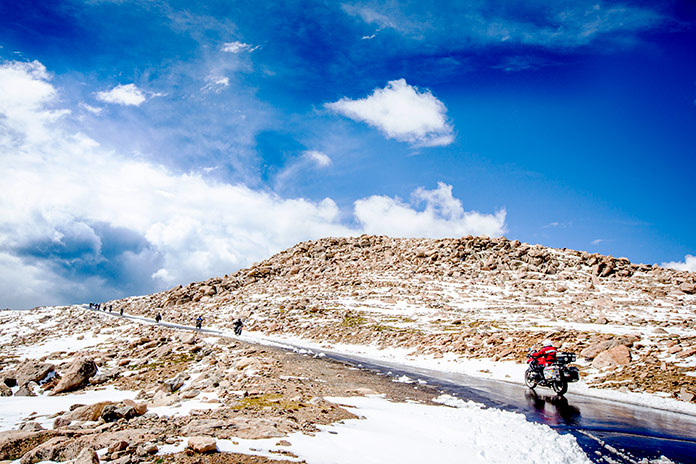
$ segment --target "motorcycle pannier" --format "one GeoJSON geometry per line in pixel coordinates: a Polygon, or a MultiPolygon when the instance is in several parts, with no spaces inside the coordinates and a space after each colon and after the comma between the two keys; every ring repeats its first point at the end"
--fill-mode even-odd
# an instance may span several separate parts
{"type": "Polygon", "coordinates": [[[574,382],[579,381],[579,372],[577,368],[572,366],[567,368],[566,372],[564,374],[565,379],[569,382],[574,382]]]}
{"type": "Polygon", "coordinates": [[[566,364],[571,363],[576,361],[576,356],[574,353],[568,352],[559,352],[556,357],[558,362],[566,364]]]}

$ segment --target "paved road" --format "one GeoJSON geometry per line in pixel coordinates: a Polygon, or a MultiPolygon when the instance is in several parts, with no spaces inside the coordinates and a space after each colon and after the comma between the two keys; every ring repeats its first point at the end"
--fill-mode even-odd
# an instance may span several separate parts
{"type": "MultiPolygon", "coordinates": [[[[657,410],[650,408],[604,400],[588,396],[573,394],[572,390],[561,399],[550,390],[538,387],[535,392],[519,384],[479,378],[464,375],[407,366],[324,350],[312,349],[298,345],[282,344],[288,347],[312,355],[322,354],[328,358],[373,371],[379,375],[404,376],[425,381],[430,385],[459,398],[483,403],[487,406],[523,414],[531,421],[546,424],[562,433],[572,433],[591,460],[598,463],[622,463],[631,464],[646,463],[664,456],[677,464],[696,464],[696,416],[657,410]]],[[[231,336],[229,332],[204,327],[200,332],[220,336],[231,336]]],[[[197,330],[190,326],[162,322],[158,325],[183,330],[197,330]]],[[[154,320],[138,316],[122,316],[141,323],[155,324],[154,320]]],[[[267,341],[244,335],[240,339],[253,343],[265,343],[267,341]]],[[[119,314],[105,312],[115,317],[119,314]]]]}

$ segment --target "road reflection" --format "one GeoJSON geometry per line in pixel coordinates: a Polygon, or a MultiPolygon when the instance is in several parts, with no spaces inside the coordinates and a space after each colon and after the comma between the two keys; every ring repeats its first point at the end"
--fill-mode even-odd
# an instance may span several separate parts
{"type": "Polygon", "coordinates": [[[561,396],[540,394],[533,390],[527,389],[524,393],[527,403],[531,409],[541,416],[541,421],[550,425],[556,426],[560,425],[575,426],[580,424],[581,413],[579,408],[570,404],[567,398],[561,396]]]}

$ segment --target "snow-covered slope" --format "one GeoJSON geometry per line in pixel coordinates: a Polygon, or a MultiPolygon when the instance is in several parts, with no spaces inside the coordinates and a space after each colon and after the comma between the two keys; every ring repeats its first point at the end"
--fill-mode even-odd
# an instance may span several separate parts
{"type": "Polygon", "coordinates": [[[327,344],[335,343],[400,348],[415,356],[478,358],[523,362],[527,348],[549,337],[562,349],[582,354],[579,360],[585,382],[600,387],[661,394],[690,401],[696,391],[696,331],[691,322],[696,315],[696,275],[643,264],[632,264],[627,260],[565,249],[555,249],[498,238],[469,237],[437,240],[363,236],[355,238],[330,238],[301,243],[254,266],[231,275],[194,283],[151,295],[109,302],[130,312],[152,315],[161,311],[166,320],[188,323],[201,314],[207,325],[230,327],[236,317],[244,318],[247,329],[278,336],[292,336],[327,344]]]}

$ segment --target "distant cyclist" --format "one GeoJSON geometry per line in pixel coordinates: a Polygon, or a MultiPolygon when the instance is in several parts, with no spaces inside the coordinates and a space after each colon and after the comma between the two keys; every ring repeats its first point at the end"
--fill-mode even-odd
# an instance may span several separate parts
{"type": "Polygon", "coordinates": [[[161,316],[160,312],[157,312],[155,317],[155,321],[158,323],[162,320],[162,316],[161,316]]]}
{"type": "Polygon", "coordinates": [[[202,324],[203,320],[202,316],[199,316],[196,320],[196,328],[200,330],[202,328],[202,324]]]}

